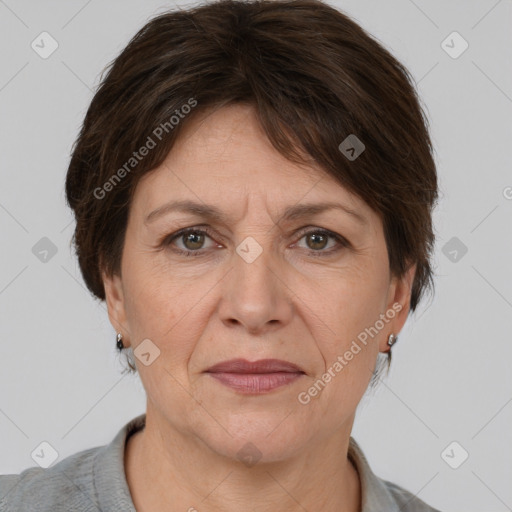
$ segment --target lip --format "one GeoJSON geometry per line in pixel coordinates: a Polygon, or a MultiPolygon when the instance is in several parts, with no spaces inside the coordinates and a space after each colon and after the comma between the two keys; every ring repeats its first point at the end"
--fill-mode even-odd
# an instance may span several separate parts
{"type": "Polygon", "coordinates": [[[209,373],[223,373],[246,374],[268,374],[280,372],[295,373],[306,373],[297,365],[287,361],[276,359],[264,359],[252,362],[241,358],[221,362],[211,367],[206,371],[209,373]]]}
{"type": "Polygon", "coordinates": [[[286,361],[274,359],[267,359],[251,362],[244,359],[234,359],[219,363],[209,368],[206,372],[222,384],[231,388],[242,394],[260,394],[269,392],[277,388],[290,384],[306,373],[297,365],[286,361]]]}

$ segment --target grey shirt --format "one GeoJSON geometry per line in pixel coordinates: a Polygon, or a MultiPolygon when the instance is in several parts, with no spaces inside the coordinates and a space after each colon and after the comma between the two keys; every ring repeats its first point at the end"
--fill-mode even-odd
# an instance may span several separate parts
{"type": "MultiPolygon", "coordinates": [[[[142,414],[128,422],[108,445],[90,448],[76,453],[45,469],[38,467],[31,467],[18,474],[0,476],[0,512],[136,512],[131,497],[124,470],[124,451],[127,438],[133,433],[144,428],[146,415],[142,414]]],[[[348,456],[354,463],[360,476],[362,495],[362,512],[440,512],[397,485],[377,477],[372,471],[361,449],[354,439],[350,437],[348,456]]]]}

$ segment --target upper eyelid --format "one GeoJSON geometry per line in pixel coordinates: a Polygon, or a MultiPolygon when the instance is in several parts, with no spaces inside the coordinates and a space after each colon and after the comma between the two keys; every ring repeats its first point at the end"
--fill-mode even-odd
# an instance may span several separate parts
{"type": "MultiPolygon", "coordinates": [[[[294,236],[298,236],[298,241],[310,233],[314,233],[321,232],[334,239],[340,244],[350,245],[350,242],[342,235],[328,229],[309,225],[295,231],[294,236]]],[[[214,230],[209,226],[200,225],[198,226],[193,226],[180,229],[163,238],[163,242],[169,243],[173,242],[189,232],[200,232],[213,240],[214,234],[210,232],[214,230]]],[[[221,234],[220,239],[224,238],[221,234]]],[[[200,249],[195,252],[198,252],[203,249],[200,249]]]]}

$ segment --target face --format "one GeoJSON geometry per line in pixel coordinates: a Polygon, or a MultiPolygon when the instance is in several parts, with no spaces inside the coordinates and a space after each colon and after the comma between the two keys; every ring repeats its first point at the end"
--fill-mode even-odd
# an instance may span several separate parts
{"type": "MultiPolygon", "coordinates": [[[[349,436],[357,405],[368,386],[379,350],[386,351],[389,333],[398,333],[406,320],[414,268],[401,281],[391,277],[381,219],[361,199],[351,194],[318,167],[299,166],[283,158],[266,139],[249,106],[228,106],[188,125],[164,163],[139,181],[131,206],[122,259],[121,276],[104,277],[110,320],[136,352],[142,340],[148,366],[136,357],[138,371],[148,397],[148,406],[169,428],[205,443],[213,452],[234,458],[245,443],[251,440],[265,460],[282,460],[336,436],[349,436]],[[231,386],[207,371],[215,364],[236,358],[248,360],[277,359],[296,364],[304,373],[287,374],[287,383],[258,392],[234,378],[231,386]],[[214,208],[218,213],[170,208],[175,201],[187,201],[214,208]],[[320,205],[326,202],[340,206],[333,208],[304,209],[304,205],[320,205]]],[[[269,378],[254,377],[261,387],[284,376],[269,378]]]]}

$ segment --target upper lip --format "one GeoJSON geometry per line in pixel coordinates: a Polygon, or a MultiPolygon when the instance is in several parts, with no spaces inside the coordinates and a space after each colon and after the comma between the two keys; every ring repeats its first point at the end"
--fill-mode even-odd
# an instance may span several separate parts
{"type": "Polygon", "coordinates": [[[274,359],[264,359],[252,362],[241,358],[221,362],[209,368],[205,371],[212,373],[219,373],[223,372],[228,373],[239,373],[260,374],[280,372],[301,373],[305,372],[297,365],[284,360],[274,359]]]}

